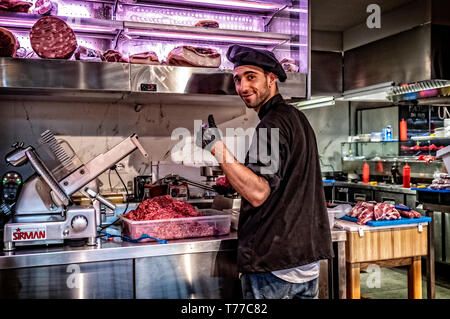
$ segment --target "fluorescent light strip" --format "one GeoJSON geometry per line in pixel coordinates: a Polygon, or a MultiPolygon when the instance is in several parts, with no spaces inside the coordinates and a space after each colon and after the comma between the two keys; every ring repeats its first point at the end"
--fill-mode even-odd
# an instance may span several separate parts
{"type": "Polygon", "coordinates": [[[245,37],[241,37],[221,35],[205,35],[185,33],[175,32],[158,31],[138,30],[128,30],[127,33],[128,35],[141,36],[160,37],[176,39],[181,39],[202,40],[219,42],[221,41],[230,42],[235,43],[233,42],[248,43],[266,45],[277,45],[285,41],[283,40],[265,39],[245,37]]]}
{"type": "MultiPolygon", "coordinates": [[[[93,32],[112,33],[116,33],[116,28],[97,26],[72,25],[69,26],[75,31],[80,32],[93,32]]],[[[4,27],[17,27],[30,28],[34,25],[37,20],[30,20],[26,21],[17,19],[4,19],[0,18],[0,25],[4,27]]]]}
{"type": "Polygon", "coordinates": [[[0,18],[0,25],[3,27],[32,27],[37,20],[31,21],[30,20],[26,21],[17,19],[9,18],[11,19],[6,19],[0,18]]]}
{"type": "Polygon", "coordinates": [[[223,6],[240,8],[259,9],[273,10],[278,9],[282,6],[275,4],[262,3],[249,1],[227,0],[182,0],[182,2],[190,3],[203,4],[207,4],[217,6],[223,6]]]}

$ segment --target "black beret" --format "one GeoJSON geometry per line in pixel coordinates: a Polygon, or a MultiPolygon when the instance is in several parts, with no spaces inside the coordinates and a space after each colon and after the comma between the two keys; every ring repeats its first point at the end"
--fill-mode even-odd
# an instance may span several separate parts
{"type": "Polygon", "coordinates": [[[274,54],[267,50],[263,50],[237,45],[233,45],[229,47],[226,55],[228,60],[233,63],[235,68],[242,65],[252,65],[260,67],[265,70],[273,73],[278,76],[279,82],[284,82],[287,77],[285,72],[282,66],[276,58],[274,54]]]}

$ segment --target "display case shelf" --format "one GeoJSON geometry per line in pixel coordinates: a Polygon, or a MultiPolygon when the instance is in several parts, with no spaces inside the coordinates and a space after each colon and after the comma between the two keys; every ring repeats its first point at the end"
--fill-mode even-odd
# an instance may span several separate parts
{"type": "Polygon", "coordinates": [[[153,38],[177,40],[182,40],[191,39],[197,41],[228,43],[233,43],[250,44],[266,46],[277,46],[291,41],[291,36],[287,34],[281,34],[261,32],[240,31],[208,28],[204,28],[180,26],[148,23],[132,22],[124,21],[125,34],[135,37],[139,39],[146,38],[153,38]]]}

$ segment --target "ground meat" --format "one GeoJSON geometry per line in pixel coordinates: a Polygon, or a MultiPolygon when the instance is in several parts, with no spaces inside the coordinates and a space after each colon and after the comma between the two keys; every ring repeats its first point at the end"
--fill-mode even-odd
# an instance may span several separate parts
{"type": "MultiPolygon", "coordinates": [[[[125,234],[135,239],[139,238],[144,234],[161,239],[174,239],[198,237],[221,235],[229,233],[229,228],[223,227],[213,222],[201,221],[178,221],[175,219],[204,216],[191,205],[185,202],[172,199],[169,195],[165,195],[145,200],[135,209],[124,215],[125,218],[136,221],[154,221],[145,224],[136,226],[129,223],[124,222],[124,230],[125,234]]],[[[142,242],[150,241],[150,239],[146,239],[142,242]]]]}
{"type": "Polygon", "coordinates": [[[139,204],[136,210],[132,210],[124,215],[125,218],[138,221],[149,220],[170,219],[175,218],[196,217],[204,215],[199,212],[190,204],[185,202],[172,199],[172,197],[168,195],[152,198],[148,199],[139,204]]]}

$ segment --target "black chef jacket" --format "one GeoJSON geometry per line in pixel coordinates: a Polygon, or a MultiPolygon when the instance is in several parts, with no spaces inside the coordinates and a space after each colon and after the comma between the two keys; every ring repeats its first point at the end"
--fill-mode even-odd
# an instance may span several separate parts
{"type": "Polygon", "coordinates": [[[262,205],[255,208],[246,199],[242,198],[238,228],[238,270],[243,273],[265,272],[286,269],[308,264],[317,260],[332,258],[333,254],[331,240],[331,235],[326,206],[316,140],[314,132],[304,114],[294,107],[284,102],[282,96],[277,94],[262,106],[258,114],[260,121],[256,128],[244,165],[256,174],[266,179],[270,186],[270,195],[262,205]],[[278,128],[279,150],[276,149],[278,128]],[[271,148],[271,140],[275,146],[271,148]],[[263,150],[265,144],[267,151],[263,150]]]}

